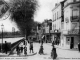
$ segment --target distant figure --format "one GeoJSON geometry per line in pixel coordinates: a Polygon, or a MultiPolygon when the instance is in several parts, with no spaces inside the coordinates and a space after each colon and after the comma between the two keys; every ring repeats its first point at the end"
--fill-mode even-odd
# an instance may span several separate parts
{"type": "Polygon", "coordinates": [[[47,44],[47,39],[46,42],[47,44]]]}
{"type": "Polygon", "coordinates": [[[80,43],[78,43],[78,49],[80,53],[80,43]]]}
{"type": "Polygon", "coordinates": [[[70,49],[74,48],[73,47],[73,43],[70,43],[70,49]]]}
{"type": "Polygon", "coordinates": [[[17,46],[16,51],[17,51],[17,55],[20,55],[20,48],[21,47],[17,46]]]}
{"type": "Polygon", "coordinates": [[[23,47],[21,47],[21,54],[23,51],[23,47]]]}
{"type": "Polygon", "coordinates": [[[29,39],[28,42],[29,44],[29,39]]]}
{"type": "Polygon", "coordinates": [[[56,49],[57,48],[53,47],[51,53],[51,57],[52,59],[56,59],[57,57],[56,49]]]}
{"type": "Polygon", "coordinates": [[[24,53],[26,57],[27,54],[27,47],[24,47],[24,53]]]}
{"type": "Polygon", "coordinates": [[[33,50],[33,42],[30,42],[30,54],[32,50],[32,53],[34,53],[33,50]]]}
{"type": "Polygon", "coordinates": [[[39,42],[40,44],[40,39],[39,42]]]}
{"type": "Polygon", "coordinates": [[[18,45],[16,48],[16,51],[18,51],[19,47],[18,45]]]}
{"type": "Polygon", "coordinates": [[[6,40],[5,43],[5,52],[7,55],[8,48],[6,40]]]}
{"type": "Polygon", "coordinates": [[[44,45],[41,45],[39,51],[40,56],[42,54],[44,54],[43,49],[44,51],[43,46],[44,45]]]}
{"type": "Polygon", "coordinates": [[[54,42],[53,40],[52,45],[54,48],[54,42]]]}
{"type": "Polygon", "coordinates": [[[43,39],[41,44],[43,45],[43,39]]]}

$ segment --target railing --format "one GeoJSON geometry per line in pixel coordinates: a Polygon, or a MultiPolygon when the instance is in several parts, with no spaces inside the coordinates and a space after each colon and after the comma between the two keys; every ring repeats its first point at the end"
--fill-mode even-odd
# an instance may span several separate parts
{"type": "Polygon", "coordinates": [[[79,19],[79,17],[77,16],[71,16],[70,19],[72,21],[78,21],[79,19]]]}
{"type": "Polygon", "coordinates": [[[73,29],[75,30],[68,31],[68,34],[79,34],[79,29],[73,29]]]}

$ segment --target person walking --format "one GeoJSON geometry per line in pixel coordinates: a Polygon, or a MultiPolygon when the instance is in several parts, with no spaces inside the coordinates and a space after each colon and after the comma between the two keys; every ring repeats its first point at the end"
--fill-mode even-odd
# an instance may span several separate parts
{"type": "Polygon", "coordinates": [[[44,51],[43,46],[44,45],[41,45],[39,51],[40,56],[42,54],[44,54],[43,49],[44,51]]]}
{"type": "Polygon", "coordinates": [[[51,53],[51,57],[53,60],[57,58],[57,54],[56,49],[57,48],[53,47],[51,53]]]}

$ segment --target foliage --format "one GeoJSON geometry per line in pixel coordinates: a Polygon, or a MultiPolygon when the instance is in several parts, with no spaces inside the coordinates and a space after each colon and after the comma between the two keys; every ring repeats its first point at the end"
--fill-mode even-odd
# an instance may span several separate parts
{"type": "Polygon", "coordinates": [[[17,24],[20,30],[24,35],[26,30],[27,37],[29,34],[30,36],[31,30],[32,28],[34,23],[33,18],[34,13],[36,10],[37,5],[37,1],[35,0],[11,0],[10,6],[11,6],[10,12],[11,14],[11,19],[15,21],[17,24]]]}

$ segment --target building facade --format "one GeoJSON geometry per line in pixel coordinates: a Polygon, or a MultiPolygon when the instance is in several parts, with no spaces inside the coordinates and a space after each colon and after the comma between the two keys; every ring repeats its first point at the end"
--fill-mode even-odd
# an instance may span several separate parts
{"type": "Polygon", "coordinates": [[[64,5],[64,27],[62,31],[61,42],[61,46],[65,46],[66,48],[70,48],[70,49],[74,48],[78,48],[79,36],[79,26],[80,20],[79,22],[80,18],[80,0],[65,0],[64,5]]]}
{"type": "Polygon", "coordinates": [[[64,16],[63,11],[64,1],[61,2],[55,5],[55,7],[52,11],[53,15],[52,27],[51,36],[52,34],[52,39],[55,43],[56,44],[60,45],[61,39],[61,30],[64,28],[61,26],[65,26],[64,25],[63,21],[64,23],[64,18],[63,20],[64,16]]]}
{"type": "Polygon", "coordinates": [[[47,19],[42,23],[43,29],[44,41],[47,42],[51,42],[51,35],[50,30],[52,30],[52,20],[50,18],[49,20],[47,19]]]}

